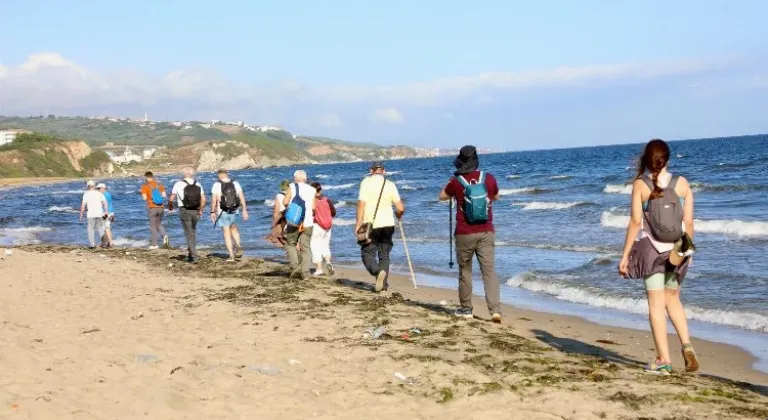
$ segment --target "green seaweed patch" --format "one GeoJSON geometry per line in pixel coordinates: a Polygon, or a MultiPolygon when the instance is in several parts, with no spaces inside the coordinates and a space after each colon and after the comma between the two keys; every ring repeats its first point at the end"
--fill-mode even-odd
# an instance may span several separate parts
{"type": "Polygon", "coordinates": [[[717,397],[734,400],[740,402],[747,403],[750,401],[738,393],[725,390],[721,388],[715,388],[713,389],[708,389],[700,390],[699,393],[700,395],[708,397],[717,397]]]}
{"type": "Polygon", "coordinates": [[[768,408],[762,407],[738,406],[732,406],[727,409],[727,414],[734,414],[745,417],[752,417],[762,419],[768,419],[768,408]]]}
{"type": "Polygon", "coordinates": [[[453,392],[450,388],[446,387],[443,387],[437,391],[438,396],[437,401],[439,403],[443,404],[448,402],[454,398],[454,396],[453,392]]]}
{"type": "Polygon", "coordinates": [[[653,399],[650,395],[645,395],[641,396],[630,392],[620,391],[610,396],[608,399],[613,402],[620,402],[629,408],[635,410],[639,410],[641,405],[649,404],[653,403],[653,399]]]}
{"type": "Polygon", "coordinates": [[[494,349],[507,353],[542,353],[551,349],[534,344],[531,340],[512,334],[503,335],[501,334],[491,334],[489,338],[489,346],[494,349]]]}
{"type": "Polygon", "coordinates": [[[484,383],[472,388],[468,393],[468,396],[473,396],[477,394],[481,395],[490,393],[499,392],[503,390],[504,386],[498,382],[487,382],[489,383],[484,383]]]}

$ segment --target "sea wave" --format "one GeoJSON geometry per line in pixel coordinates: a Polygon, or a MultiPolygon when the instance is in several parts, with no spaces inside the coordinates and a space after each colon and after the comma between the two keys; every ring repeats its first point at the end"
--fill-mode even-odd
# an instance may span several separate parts
{"type": "Polygon", "coordinates": [[[267,199],[263,202],[265,206],[272,207],[275,205],[275,200],[273,199],[267,199]]]}
{"type": "Polygon", "coordinates": [[[343,200],[339,201],[334,203],[334,207],[338,208],[340,207],[344,207],[348,205],[349,204],[347,201],[343,200]]]}
{"type": "Polygon", "coordinates": [[[553,176],[550,176],[549,179],[552,180],[564,180],[572,178],[572,176],[570,175],[557,175],[553,176]]]}
{"type": "Polygon", "coordinates": [[[353,226],[356,224],[356,220],[352,219],[348,219],[336,218],[332,222],[334,226],[353,226]]]}
{"type": "Polygon", "coordinates": [[[537,187],[523,187],[525,188],[506,189],[502,189],[499,191],[499,195],[502,196],[518,194],[535,194],[549,192],[550,190],[537,187]]]}
{"type": "MultiPolygon", "coordinates": [[[[721,220],[706,220],[694,219],[694,226],[695,232],[701,233],[718,234],[729,236],[745,238],[759,238],[768,237],[768,222],[764,221],[721,220]]],[[[631,217],[624,215],[616,214],[610,211],[606,211],[601,214],[601,223],[602,227],[623,229],[627,227],[631,217]]]]}
{"type": "MultiPolygon", "coordinates": [[[[113,246],[120,247],[136,248],[147,247],[149,244],[149,242],[145,240],[136,240],[128,238],[121,237],[113,239],[113,246]]],[[[200,246],[197,247],[200,249],[200,246]]]]}
{"type": "MultiPolygon", "coordinates": [[[[560,274],[541,274],[533,272],[525,272],[507,280],[506,286],[522,288],[533,292],[546,294],[561,300],[597,307],[610,308],[637,314],[648,314],[647,300],[627,297],[613,296],[564,283],[571,277],[560,274]]],[[[760,314],[750,312],[707,309],[692,305],[686,305],[686,313],[688,318],[711,323],[731,326],[754,331],[768,332],[768,317],[760,314]]]]}
{"type": "Polygon", "coordinates": [[[515,203],[514,206],[523,206],[522,210],[562,210],[567,209],[578,206],[585,205],[591,203],[581,202],[530,202],[528,203],[515,203]]]}
{"type": "Polygon", "coordinates": [[[505,241],[496,241],[496,246],[507,246],[529,248],[545,250],[567,251],[587,253],[606,254],[615,254],[621,250],[618,248],[614,248],[597,246],[568,244],[546,243],[536,243],[512,241],[505,241]]]}
{"type": "Polygon", "coordinates": [[[346,189],[355,187],[358,184],[354,183],[347,183],[349,184],[335,185],[331,185],[323,186],[324,191],[325,190],[329,190],[346,189]]]}
{"type": "Polygon", "coordinates": [[[693,192],[738,192],[761,191],[768,190],[768,185],[752,184],[712,184],[693,182],[689,185],[691,185],[693,192]]]}
{"type": "Polygon", "coordinates": [[[46,232],[51,231],[51,228],[39,226],[29,226],[31,227],[9,228],[0,228],[0,244],[7,245],[21,245],[39,243],[38,234],[42,232],[46,232]]]}
{"type": "Polygon", "coordinates": [[[633,184],[607,184],[603,190],[604,193],[613,194],[626,194],[628,195],[632,193],[633,188],[633,184]]]}
{"type": "Polygon", "coordinates": [[[321,174],[320,174],[316,176],[316,178],[321,179],[326,179],[330,177],[329,175],[321,174]]]}
{"type": "Polygon", "coordinates": [[[520,179],[521,177],[522,176],[518,174],[514,174],[512,175],[508,175],[507,178],[510,179],[514,180],[515,179],[520,179]]]}
{"type": "Polygon", "coordinates": [[[79,211],[74,208],[70,206],[52,206],[47,209],[50,212],[57,212],[72,213],[76,213],[79,211]]]}

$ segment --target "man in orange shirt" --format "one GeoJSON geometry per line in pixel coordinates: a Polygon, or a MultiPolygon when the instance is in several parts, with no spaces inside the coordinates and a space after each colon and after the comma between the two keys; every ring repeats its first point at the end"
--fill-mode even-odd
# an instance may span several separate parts
{"type": "Polygon", "coordinates": [[[147,203],[148,209],[148,214],[151,237],[151,244],[150,249],[158,249],[158,232],[163,238],[163,246],[169,246],[169,239],[162,224],[164,213],[164,206],[167,196],[163,185],[155,180],[152,172],[145,172],[146,183],[141,186],[141,193],[143,200],[147,203]]]}

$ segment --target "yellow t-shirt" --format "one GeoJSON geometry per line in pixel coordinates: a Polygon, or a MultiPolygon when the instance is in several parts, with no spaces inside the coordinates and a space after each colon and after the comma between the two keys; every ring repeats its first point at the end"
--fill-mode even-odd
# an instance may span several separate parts
{"type": "Polygon", "coordinates": [[[377,228],[395,226],[395,217],[393,209],[393,204],[401,200],[396,186],[393,182],[385,180],[383,175],[372,175],[367,177],[361,182],[358,200],[365,203],[363,223],[373,223],[373,228],[377,228]],[[379,198],[381,192],[381,199],[379,205],[378,212],[376,212],[376,204],[379,198]],[[382,193],[382,181],[386,183],[382,193]],[[377,217],[373,221],[375,211],[377,217]]]}

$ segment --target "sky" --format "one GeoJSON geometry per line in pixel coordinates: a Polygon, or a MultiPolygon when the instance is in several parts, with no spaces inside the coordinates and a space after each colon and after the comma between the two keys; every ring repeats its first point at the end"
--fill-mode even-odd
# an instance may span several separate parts
{"type": "Polygon", "coordinates": [[[108,115],[130,117],[148,116],[156,120],[241,120],[254,125],[278,125],[297,134],[318,135],[354,141],[434,147],[455,147],[470,143],[487,148],[517,150],[641,142],[653,137],[677,139],[768,133],[768,1],[610,1],[572,0],[512,1],[325,1],[187,0],[79,1],[0,0],[4,21],[0,33],[0,115],[108,115]]]}

